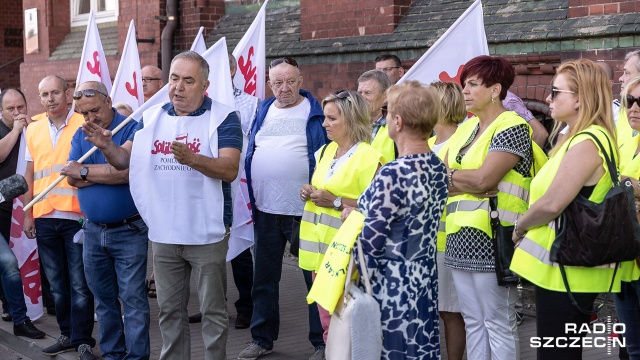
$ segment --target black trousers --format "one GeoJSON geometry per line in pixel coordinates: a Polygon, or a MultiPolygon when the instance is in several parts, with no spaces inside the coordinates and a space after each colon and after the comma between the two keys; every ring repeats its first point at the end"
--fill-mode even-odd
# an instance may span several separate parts
{"type": "MultiPolygon", "coordinates": [[[[582,337],[587,334],[573,333],[566,333],[565,328],[565,324],[576,324],[578,330],[582,325],[589,322],[591,316],[582,313],[572,304],[567,293],[547,290],[536,286],[535,291],[536,314],[537,336],[542,338],[547,337],[559,338],[564,337],[582,337]]],[[[582,360],[582,347],[552,347],[548,348],[540,347],[537,350],[537,360],[582,360]]],[[[598,293],[572,293],[575,299],[582,309],[592,309],[595,300],[598,293]]]]}

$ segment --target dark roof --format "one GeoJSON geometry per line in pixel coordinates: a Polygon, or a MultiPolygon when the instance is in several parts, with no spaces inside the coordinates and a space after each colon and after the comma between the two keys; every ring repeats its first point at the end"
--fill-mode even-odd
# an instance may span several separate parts
{"type": "MultiPolygon", "coordinates": [[[[360,36],[300,41],[300,6],[278,6],[278,2],[270,3],[267,7],[266,38],[267,46],[267,57],[275,57],[287,55],[304,55],[363,52],[390,52],[403,49],[425,49],[431,46],[473,2],[472,0],[414,0],[394,32],[390,34],[360,36]]],[[[593,37],[616,36],[636,33],[636,28],[640,28],[640,13],[593,16],[568,19],[568,0],[484,0],[483,5],[485,28],[489,44],[513,42],[544,41],[593,37]]],[[[247,13],[226,14],[220,21],[207,40],[209,46],[224,35],[231,51],[246,31],[257,14],[257,10],[247,13]]]]}
{"type": "MultiPolygon", "coordinates": [[[[71,31],[56,48],[50,56],[49,60],[59,60],[77,58],[81,57],[84,44],[84,40],[86,32],[86,26],[82,27],[74,27],[71,31]]],[[[106,56],[118,55],[118,31],[117,22],[98,24],[98,30],[103,48],[106,56]]]]}

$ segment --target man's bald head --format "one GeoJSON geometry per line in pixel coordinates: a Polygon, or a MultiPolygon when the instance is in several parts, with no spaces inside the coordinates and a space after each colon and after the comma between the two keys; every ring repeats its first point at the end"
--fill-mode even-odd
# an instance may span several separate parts
{"type": "Polygon", "coordinates": [[[164,84],[162,78],[163,74],[161,69],[155,66],[151,65],[147,65],[141,69],[143,84],[143,88],[144,100],[146,101],[158,92],[162,88],[164,84]]]}

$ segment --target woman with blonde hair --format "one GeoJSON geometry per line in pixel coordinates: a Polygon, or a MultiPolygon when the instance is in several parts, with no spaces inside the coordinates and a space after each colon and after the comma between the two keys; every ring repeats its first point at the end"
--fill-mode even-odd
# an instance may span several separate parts
{"type": "MultiPolygon", "coordinates": [[[[316,155],[316,167],[310,184],[303,185],[300,191],[300,198],[305,204],[300,226],[299,265],[302,269],[315,272],[319,270],[327,248],[341,224],[341,213],[345,206],[355,207],[357,199],[371,182],[382,162],[382,155],[369,144],[371,140],[370,116],[366,100],[355,91],[342,90],[325,98],[322,103],[325,116],[323,125],[331,142],[319,149],[316,155]]],[[[324,339],[326,344],[330,318],[329,313],[318,305],[321,321],[324,331],[324,339]]]]}
{"type": "MultiPolygon", "coordinates": [[[[438,291],[438,311],[444,323],[444,328],[448,358],[452,360],[459,360],[463,359],[466,342],[465,337],[464,320],[461,313],[457,295],[453,282],[451,269],[444,265],[446,241],[445,221],[446,215],[446,209],[441,218],[438,232],[437,243],[438,291]]],[[[467,116],[462,88],[457,83],[436,81],[430,84],[430,88],[435,90],[441,105],[441,114],[434,128],[436,135],[430,138],[428,143],[433,152],[443,161],[447,152],[450,137],[456,132],[458,126],[467,116]]]]}
{"type": "MultiPolygon", "coordinates": [[[[611,175],[604,160],[605,154],[588,133],[594,135],[604,147],[607,157],[617,164],[619,159],[614,132],[611,89],[605,72],[592,61],[585,59],[566,61],[558,67],[553,82],[551,94],[547,98],[552,118],[569,125],[569,131],[560,143],[551,150],[550,159],[531,182],[530,207],[516,222],[513,234],[513,240],[517,247],[511,263],[511,269],[535,285],[537,335],[541,337],[566,337],[565,328],[567,323],[579,327],[588,324],[589,318],[579,307],[590,311],[599,292],[608,292],[611,285],[613,293],[620,291],[620,278],[625,271],[619,270],[614,280],[615,264],[593,267],[565,266],[568,285],[578,306],[572,304],[558,263],[550,261],[551,247],[556,237],[556,220],[564,210],[579,194],[595,203],[601,203],[613,184],[611,175]]],[[[541,347],[537,349],[538,359],[582,359],[582,347],[550,348],[541,347]]]]}
{"type": "Polygon", "coordinates": [[[389,88],[387,92],[388,106],[387,120],[389,135],[398,147],[398,157],[383,166],[371,184],[358,200],[358,209],[365,217],[364,226],[360,236],[366,264],[359,263],[356,248],[354,256],[361,272],[366,270],[370,276],[374,297],[381,306],[383,341],[382,359],[440,359],[440,349],[437,304],[438,299],[435,256],[437,229],[447,195],[445,164],[428,147],[427,140],[439,118],[440,103],[433,90],[423,87],[418,81],[408,81],[389,88]]]}

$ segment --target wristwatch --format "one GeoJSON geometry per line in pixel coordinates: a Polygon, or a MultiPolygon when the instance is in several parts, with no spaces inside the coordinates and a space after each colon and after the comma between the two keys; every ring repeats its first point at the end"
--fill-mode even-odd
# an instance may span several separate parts
{"type": "Polygon", "coordinates": [[[334,206],[334,210],[339,211],[341,206],[342,206],[342,198],[343,197],[339,196],[334,200],[333,204],[334,206]]]}
{"type": "Polygon", "coordinates": [[[87,176],[89,172],[89,168],[87,167],[83,167],[80,171],[80,175],[83,181],[87,182],[87,176]]]}

